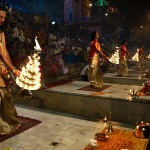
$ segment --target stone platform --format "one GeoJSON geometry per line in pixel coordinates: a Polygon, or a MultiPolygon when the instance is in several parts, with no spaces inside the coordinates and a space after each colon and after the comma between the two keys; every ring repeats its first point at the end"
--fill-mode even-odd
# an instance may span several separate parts
{"type": "MultiPolygon", "coordinates": [[[[150,96],[141,96],[138,101],[128,101],[129,95],[129,91],[135,89],[136,92],[141,89],[143,83],[147,80],[140,77],[144,75],[144,71],[138,71],[136,67],[129,67],[129,75],[126,77],[118,77],[116,73],[104,73],[103,80],[105,85],[112,85],[100,92],[89,91],[79,90],[78,89],[83,87],[89,85],[89,82],[79,81],[79,70],[82,68],[75,69],[79,64],[78,63],[76,67],[72,66],[72,70],[70,72],[69,77],[66,75],[58,79],[53,81],[59,81],[62,79],[64,80],[73,79],[72,73],[76,71],[76,75],[77,78],[73,81],[69,83],[53,87],[48,89],[35,91],[33,93],[33,97],[24,97],[24,98],[20,96],[15,94],[14,96],[16,103],[34,107],[53,110],[61,112],[64,112],[76,115],[79,115],[92,118],[93,119],[97,119],[97,118],[101,119],[105,116],[109,117],[109,112],[112,112],[112,117],[113,121],[118,122],[135,124],[137,120],[141,121],[141,120],[145,121],[150,122],[150,96]]],[[[49,79],[48,83],[50,83],[54,80],[49,79]]],[[[86,64],[82,64],[83,66],[86,64]]]]}
{"type": "Polygon", "coordinates": [[[72,81],[72,82],[47,89],[33,92],[33,98],[28,99],[28,98],[25,99],[21,97],[16,96],[15,98],[15,102],[24,104],[31,105],[35,107],[41,107],[45,109],[55,110],[56,111],[70,113],[70,114],[79,115],[95,119],[99,118],[100,119],[104,118],[106,115],[109,119],[109,112],[112,112],[112,120],[116,122],[129,123],[134,124],[137,120],[150,122],[150,97],[148,96],[141,96],[138,101],[129,101],[128,98],[128,94],[130,89],[135,89],[135,91],[140,90],[142,86],[133,85],[129,85],[113,84],[108,88],[107,88],[100,92],[89,91],[77,90],[80,88],[89,85],[89,82],[79,81],[72,81]]]}
{"type": "Polygon", "coordinates": [[[119,77],[118,78],[117,73],[113,72],[109,72],[104,74],[103,79],[104,82],[107,83],[123,84],[128,85],[139,85],[139,86],[143,84],[144,82],[145,84],[146,79],[142,78],[143,75],[144,77],[145,72],[143,71],[138,71],[137,68],[133,67],[131,68],[130,68],[128,72],[129,74],[125,77],[119,77]]]}

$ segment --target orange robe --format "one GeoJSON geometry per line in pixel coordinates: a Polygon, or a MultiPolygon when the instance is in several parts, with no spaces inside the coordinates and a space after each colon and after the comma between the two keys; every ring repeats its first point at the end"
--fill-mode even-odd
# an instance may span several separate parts
{"type": "Polygon", "coordinates": [[[142,64],[141,64],[143,56],[143,48],[138,48],[138,64],[137,65],[139,70],[142,70],[142,64]]]}
{"type": "Polygon", "coordinates": [[[124,60],[122,59],[126,58],[127,50],[126,46],[124,45],[123,44],[120,48],[120,60],[124,60]]]}
{"type": "Polygon", "coordinates": [[[128,66],[126,60],[127,49],[125,45],[123,45],[120,47],[120,51],[119,58],[120,56],[119,61],[119,66],[118,75],[121,75],[126,76],[128,73],[128,66]]]}
{"type": "Polygon", "coordinates": [[[143,56],[143,48],[138,48],[138,56],[139,62],[142,58],[143,56]]]}
{"type": "MultiPolygon", "coordinates": [[[[0,135],[10,134],[10,133],[14,132],[17,128],[21,126],[21,122],[18,120],[16,110],[14,105],[14,101],[13,97],[9,92],[7,88],[6,89],[5,76],[7,75],[8,71],[3,62],[1,58],[0,59],[0,135]]],[[[4,54],[7,58],[7,51],[5,41],[5,36],[3,32],[1,33],[0,34],[0,43],[1,53],[5,53],[4,54]]]]}

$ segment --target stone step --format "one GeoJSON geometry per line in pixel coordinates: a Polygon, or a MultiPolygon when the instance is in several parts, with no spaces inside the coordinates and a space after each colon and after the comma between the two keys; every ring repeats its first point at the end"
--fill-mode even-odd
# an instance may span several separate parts
{"type": "Polygon", "coordinates": [[[144,84],[146,80],[142,79],[144,80],[133,79],[129,78],[117,78],[107,77],[103,77],[103,82],[106,83],[120,84],[131,85],[137,85],[142,86],[143,84],[143,82],[144,84]]]}
{"type": "Polygon", "coordinates": [[[82,68],[80,67],[73,67],[68,69],[68,73],[81,72],[82,68]]]}
{"type": "Polygon", "coordinates": [[[135,72],[138,74],[144,74],[146,72],[138,70],[137,71],[133,70],[129,70],[128,73],[131,74],[135,74],[135,72]]]}
{"type": "Polygon", "coordinates": [[[150,105],[149,98],[145,96],[146,97],[140,97],[139,100],[131,101],[127,101],[129,89],[131,89],[135,88],[137,90],[141,88],[140,86],[135,86],[131,85],[131,88],[129,86],[125,85],[113,85],[103,91],[105,93],[103,94],[93,95],[93,91],[86,91],[78,90],[78,88],[88,85],[90,84],[85,82],[79,81],[75,81],[68,84],[66,84],[48,89],[35,91],[33,93],[33,98],[13,97],[15,98],[15,102],[30,106],[31,105],[34,107],[43,107],[44,109],[48,109],[61,112],[65,112],[77,115],[86,116],[84,117],[100,118],[104,118],[105,115],[110,113],[111,110],[112,114],[112,120],[115,121],[125,123],[134,123],[134,125],[137,120],[141,120],[148,121],[150,113],[149,109],[150,105]]]}
{"type": "Polygon", "coordinates": [[[72,63],[66,64],[64,65],[67,66],[69,68],[76,67],[80,67],[80,68],[84,67],[89,63],[87,62],[80,62],[76,63],[72,63]]]}
{"type": "Polygon", "coordinates": [[[29,96],[25,96],[23,97],[18,94],[14,94],[16,95],[13,95],[13,97],[15,101],[15,103],[22,104],[23,105],[32,107],[37,108],[43,108],[43,103],[42,99],[36,97],[36,98],[31,97],[29,96]]]}
{"type": "Polygon", "coordinates": [[[106,83],[122,84],[129,85],[137,85],[142,86],[143,83],[145,83],[146,79],[140,79],[138,74],[130,74],[126,77],[119,77],[115,74],[111,73],[113,74],[104,74],[103,78],[103,82],[106,83]]]}
{"type": "Polygon", "coordinates": [[[145,73],[145,71],[143,70],[137,70],[137,66],[129,66],[128,73],[129,74],[125,77],[118,77],[117,74],[117,67],[115,71],[115,69],[110,72],[110,71],[104,74],[103,77],[103,81],[106,83],[123,84],[128,85],[138,85],[142,86],[143,83],[145,83],[146,79],[144,78],[143,77],[145,73]]]}
{"type": "Polygon", "coordinates": [[[64,75],[60,75],[48,78],[45,79],[45,83],[48,84],[56,82],[63,80],[67,80],[66,81],[74,79],[79,77],[80,76],[79,72],[75,72],[73,73],[64,75]]]}

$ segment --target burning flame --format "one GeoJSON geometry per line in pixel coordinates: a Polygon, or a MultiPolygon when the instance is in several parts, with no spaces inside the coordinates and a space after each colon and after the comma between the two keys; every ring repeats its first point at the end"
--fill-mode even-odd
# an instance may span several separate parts
{"type": "Polygon", "coordinates": [[[119,64],[119,47],[116,46],[116,50],[109,60],[111,62],[115,64],[119,64]]]}
{"type": "Polygon", "coordinates": [[[137,51],[133,56],[131,60],[133,61],[137,61],[138,62],[139,61],[138,54],[138,50],[139,52],[138,48],[137,51]]]}
{"type": "Polygon", "coordinates": [[[40,51],[42,50],[37,40],[37,36],[35,39],[36,46],[35,47],[34,46],[35,50],[40,51]]]}
{"type": "MultiPolygon", "coordinates": [[[[28,56],[29,60],[29,62],[23,67],[22,67],[20,75],[16,80],[17,85],[22,88],[28,90],[36,90],[40,88],[41,86],[41,75],[39,65],[40,67],[40,58],[37,53],[35,53],[31,56],[28,56]]],[[[37,40],[35,38],[36,44],[36,46],[34,47],[36,50],[40,50],[40,45],[39,45],[37,40]]]]}
{"type": "Polygon", "coordinates": [[[150,59],[150,54],[146,57],[149,59],[150,59]]]}

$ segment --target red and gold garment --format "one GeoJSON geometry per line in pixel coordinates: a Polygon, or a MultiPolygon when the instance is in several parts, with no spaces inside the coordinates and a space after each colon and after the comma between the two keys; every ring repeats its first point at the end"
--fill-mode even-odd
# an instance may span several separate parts
{"type": "MultiPolygon", "coordinates": [[[[2,135],[9,134],[13,132],[18,129],[21,125],[22,123],[18,120],[17,115],[16,109],[15,109],[13,96],[9,93],[8,89],[4,88],[6,87],[5,79],[4,78],[8,72],[7,69],[4,64],[2,60],[0,58],[0,136],[2,135]]],[[[5,38],[4,33],[0,33],[0,45],[1,53],[2,53],[6,56],[7,56],[7,52],[5,44],[5,38]]]]}
{"type": "Polygon", "coordinates": [[[120,60],[122,60],[126,57],[127,51],[127,49],[125,45],[122,45],[120,48],[120,60]]]}
{"type": "MultiPolygon", "coordinates": [[[[98,40],[95,40],[91,42],[90,47],[89,60],[89,62],[92,62],[92,58],[96,55],[97,55],[98,52],[101,51],[101,48],[99,43],[98,40]]],[[[97,61],[99,62],[99,58],[97,61]]]]}
{"type": "Polygon", "coordinates": [[[98,41],[99,40],[95,40],[91,42],[90,46],[89,61],[88,77],[88,79],[91,85],[97,88],[102,88],[103,86],[102,74],[101,73],[99,61],[99,53],[101,49],[100,45],[98,41]]]}
{"type": "Polygon", "coordinates": [[[139,48],[138,51],[138,57],[140,61],[143,55],[143,48],[139,48]]]}

